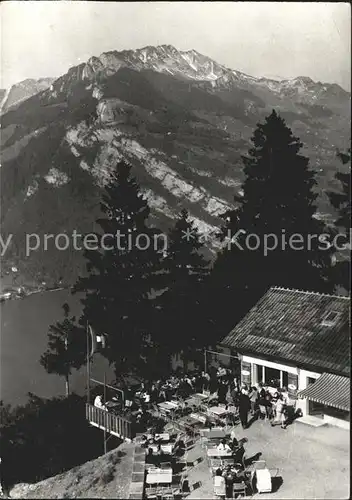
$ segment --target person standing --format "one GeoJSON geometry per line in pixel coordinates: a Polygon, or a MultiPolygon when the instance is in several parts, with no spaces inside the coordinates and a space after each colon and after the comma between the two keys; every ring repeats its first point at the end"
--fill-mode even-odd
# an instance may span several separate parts
{"type": "Polygon", "coordinates": [[[205,370],[203,373],[202,371],[203,385],[203,389],[204,391],[208,391],[209,390],[210,380],[210,375],[205,370]]]}
{"type": "Polygon", "coordinates": [[[275,408],[275,417],[274,421],[271,422],[271,425],[274,426],[278,424],[282,424],[283,418],[282,419],[284,408],[285,410],[286,405],[285,405],[282,397],[280,393],[278,396],[275,408]]]}
{"type": "Polygon", "coordinates": [[[250,400],[251,404],[251,413],[253,416],[256,412],[257,408],[258,396],[259,396],[257,388],[253,386],[252,388],[251,386],[251,391],[249,395],[250,400]]]}
{"type": "Polygon", "coordinates": [[[246,429],[248,425],[248,411],[249,413],[251,407],[251,403],[249,398],[247,394],[241,393],[239,397],[239,415],[241,423],[243,429],[246,429]]]}
{"type": "Polygon", "coordinates": [[[218,397],[219,403],[226,404],[226,396],[228,387],[225,385],[224,381],[220,381],[219,383],[218,392],[218,397]]]}

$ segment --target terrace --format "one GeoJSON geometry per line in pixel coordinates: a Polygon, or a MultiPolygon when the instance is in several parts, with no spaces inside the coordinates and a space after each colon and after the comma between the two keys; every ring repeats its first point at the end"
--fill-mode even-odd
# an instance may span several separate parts
{"type": "MultiPolygon", "coordinates": [[[[234,377],[230,372],[220,368],[216,377],[209,381],[214,390],[205,390],[203,381],[194,382],[193,390],[184,391],[185,377],[160,383],[154,398],[148,399],[153,392],[153,384],[147,389],[143,387],[121,404],[105,401],[105,409],[87,406],[87,418],[108,433],[131,439],[135,442],[141,459],[134,470],[129,498],[164,499],[185,498],[212,499],[217,493],[215,475],[220,473],[226,482],[227,498],[237,498],[237,488],[241,488],[241,496],[251,498],[309,498],[346,498],[349,484],[346,474],[349,466],[349,446],[346,431],[328,426],[313,429],[300,423],[293,411],[287,428],[270,425],[275,414],[275,397],[266,391],[272,405],[272,411],[263,414],[259,404],[246,429],[240,425],[238,407],[233,391],[234,377]],[[231,447],[222,451],[217,446],[223,440],[231,447]]],[[[287,399],[286,407],[294,409],[295,401],[287,399]]],[[[243,386],[237,393],[247,394],[247,388],[243,386]]]]}

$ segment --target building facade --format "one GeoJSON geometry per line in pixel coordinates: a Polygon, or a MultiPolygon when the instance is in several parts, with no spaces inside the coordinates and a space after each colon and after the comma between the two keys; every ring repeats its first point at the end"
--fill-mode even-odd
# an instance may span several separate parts
{"type": "Polygon", "coordinates": [[[303,413],[303,419],[314,425],[327,423],[349,429],[350,413],[350,327],[349,320],[350,298],[272,287],[262,298],[222,341],[221,345],[237,355],[241,363],[241,381],[253,386],[261,382],[273,392],[279,388],[286,387],[291,401],[303,413]]]}

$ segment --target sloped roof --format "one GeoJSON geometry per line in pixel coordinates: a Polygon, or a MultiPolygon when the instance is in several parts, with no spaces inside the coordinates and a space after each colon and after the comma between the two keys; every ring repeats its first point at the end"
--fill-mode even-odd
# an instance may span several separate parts
{"type": "Polygon", "coordinates": [[[350,411],[350,380],[349,378],[329,373],[323,373],[317,380],[302,391],[297,394],[302,397],[307,397],[309,400],[341,409],[341,410],[350,411]]]}
{"type": "Polygon", "coordinates": [[[241,353],[261,356],[276,361],[285,361],[296,366],[319,369],[349,376],[350,372],[350,326],[349,319],[350,301],[349,297],[336,296],[274,287],[269,289],[259,301],[225,338],[221,344],[234,349],[241,353]],[[323,320],[329,312],[338,313],[335,323],[329,323],[323,320]]]}

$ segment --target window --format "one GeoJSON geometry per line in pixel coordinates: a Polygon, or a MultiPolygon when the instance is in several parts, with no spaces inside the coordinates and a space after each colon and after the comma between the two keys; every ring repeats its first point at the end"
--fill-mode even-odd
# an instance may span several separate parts
{"type": "Polygon", "coordinates": [[[338,320],[340,316],[340,313],[335,311],[328,311],[325,315],[323,319],[322,324],[325,326],[334,326],[338,320]]]}
{"type": "Polygon", "coordinates": [[[278,388],[280,387],[280,370],[275,369],[273,368],[265,367],[265,384],[269,386],[269,387],[278,388]]]}

